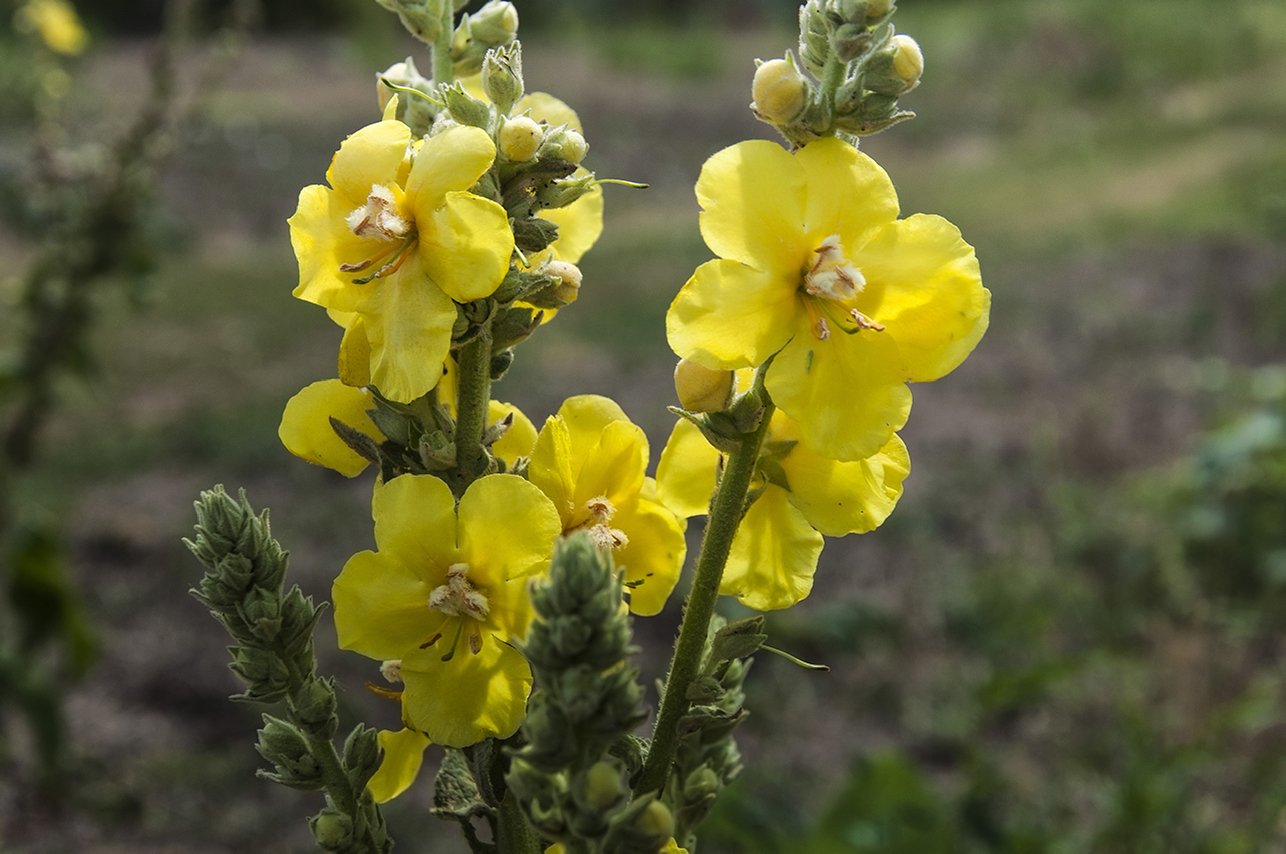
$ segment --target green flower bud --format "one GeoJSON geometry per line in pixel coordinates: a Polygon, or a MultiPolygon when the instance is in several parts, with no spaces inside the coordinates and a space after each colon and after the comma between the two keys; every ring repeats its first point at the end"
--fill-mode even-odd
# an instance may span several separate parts
{"type": "Polygon", "coordinates": [[[362,791],[380,765],[380,750],[378,742],[377,731],[373,728],[358,724],[349,734],[343,746],[342,762],[351,783],[356,791],[362,791]]]}
{"type": "Polygon", "coordinates": [[[468,94],[461,84],[457,83],[440,91],[452,118],[459,124],[488,129],[492,120],[492,107],[486,103],[468,94]]]}
{"type": "Polygon", "coordinates": [[[472,40],[491,48],[510,44],[516,37],[519,25],[519,17],[515,6],[505,0],[490,0],[476,12],[469,16],[472,40]]]}
{"type": "Polygon", "coordinates": [[[717,795],[722,786],[719,776],[709,767],[704,765],[691,772],[683,781],[682,794],[684,800],[690,802],[702,801],[717,795]]]}
{"type": "Polygon", "coordinates": [[[831,46],[836,58],[845,63],[850,62],[862,54],[871,44],[872,34],[863,24],[845,23],[836,28],[831,38],[831,46]]]}
{"type": "Polygon", "coordinates": [[[516,42],[510,45],[490,50],[485,55],[482,68],[482,84],[488,98],[502,115],[507,115],[513,106],[524,94],[520,44],[516,42]]]}
{"type": "Polygon", "coordinates": [[[308,822],[318,846],[323,850],[337,852],[351,850],[354,844],[353,825],[352,818],[328,806],[308,822]]]}
{"type": "Polygon", "coordinates": [[[652,800],[642,811],[634,821],[633,829],[639,834],[655,840],[658,848],[673,836],[675,828],[673,816],[669,808],[662,801],[652,800]]]}
{"type": "Polygon", "coordinates": [[[573,796],[579,795],[584,804],[600,812],[606,812],[628,799],[630,790],[623,777],[622,770],[616,763],[608,761],[599,761],[590,767],[581,778],[583,791],[579,792],[573,787],[573,796]]]}
{"type": "Polygon", "coordinates": [[[885,17],[893,11],[895,5],[894,0],[866,0],[866,17],[871,20],[885,17]]]}
{"type": "Polygon", "coordinates": [[[880,95],[895,97],[911,91],[919,84],[924,68],[923,54],[917,42],[908,35],[898,34],[893,37],[886,46],[868,62],[862,80],[865,88],[880,95]]]}
{"type": "Polygon", "coordinates": [[[674,373],[674,381],[677,397],[682,407],[691,412],[710,412],[721,411],[727,407],[733,391],[734,375],[732,371],[712,369],[687,359],[681,359],[676,366],[674,373]]]}
{"type": "Polygon", "coordinates": [[[324,775],[320,765],[313,756],[306,738],[296,727],[288,722],[268,715],[263,715],[264,726],[259,732],[259,738],[256,749],[265,760],[274,766],[274,773],[261,772],[261,776],[296,789],[311,791],[319,790],[325,787],[324,775]]]}
{"type": "Polygon", "coordinates": [[[253,636],[265,642],[272,642],[279,635],[282,624],[279,593],[255,586],[243,601],[239,609],[239,613],[253,636]]]}
{"type": "Polygon", "coordinates": [[[589,146],[582,134],[572,128],[563,126],[550,131],[546,135],[540,150],[540,156],[561,160],[574,165],[581,164],[588,152],[589,146]]]}
{"type": "Polygon", "coordinates": [[[513,220],[512,227],[516,246],[525,252],[533,253],[546,249],[558,236],[558,226],[553,222],[537,217],[523,217],[513,220]]]}
{"type": "Polygon", "coordinates": [[[579,199],[593,188],[598,180],[590,173],[576,177],[566,178],[548,183],[539,188],[536,193],[537,207],[555,209],[564,207],[579,199]]]}
{"type": "Polygon", "coordinates": [[[307,681],[296,690],[290,698],[295,711],[295,718],[303,728],[314,737],[328,740],[334,736],[338,725],[337,700],[333,685],[329,680],[313,678],[307,681]]]}
{"type": "Polygon", "coordinates": [[[809,83],[795,66],[791,58],[770,60],[759,65],[755,72],[752,86],[753,108],[766,121],[781,124],[789,123],[799,117],[809,101],[809,83]]]}
{"type": "Polygon", "coordinates": [[[505,121],[499,132],[499,149],[506,158],[514,162],[523,162],[531,160],[539,149],[544,136],[544,130],[539,123],[527,116],[519,116],[505,121]]]}

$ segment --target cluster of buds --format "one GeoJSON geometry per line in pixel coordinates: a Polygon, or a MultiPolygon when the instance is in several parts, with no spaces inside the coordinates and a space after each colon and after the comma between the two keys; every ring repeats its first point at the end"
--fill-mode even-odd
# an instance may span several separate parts
{"type": "Polygon", "coordinates": [[[627,662],[633,651],[629,622],[622,599],[622,587],[609,555],[595,547],[586,534],[578,534],[558,545],[547,580],[532,591],[536,615],[523,648],[540,689],[533,695],[522,731],[526,744],[514,753],[506,780],[534,825],[545,836],[562,841],[568,851],[597,850],[655,852],[675,834],[672,811],[651,794],[632,799],[629,782],[643,764],[640,744],[630,733],[646,716],[636,669],[627,662]]]}
{"type": "Polygon", "coordinates": [[[504,0],[490,0],[476,12],[463,16],[452,37],[450,54],[454,64],[454,72],[457,77],[467,77],[478,73],[483,67],[487,53],[494,48],[507,46],[515,42],[519,24],[518,13],[513,4],[504,0]]]}
{"type": "Polygon", "coordinates": [[[309,822],[322,850],[352,854],[392,850],[384,822],[365,786],[379,766],[380,756],[375,730],[360,724],[349,733],[339,754],[332,743],[338,729],[337,700],[332,680],[317,677],[312,634],[320,612],[296,585],[283,595],[287,556],[271,534],[266,513],[257,516],[243,495],[234,501],[221,486],[202,493],[195,505],[197,520],[194,539],[184,543],[208,569],[192,594],[209,608],[233,639],[231,668],[247,686],[237,699],[266,703],[285,702],[286,719],[265,714],[256,749],[273,769],[259,771],[261,777],[301,790],[326,792],[326,807],[309,822]]]}
{"type": "Polygon", "coordinates": [[[898,109],[897,98],[916,88],[923,72],[923,57],[915,39],[895,33],[890,20],[894,11],[894,0],[808,0],[800,10],[799,59],[789,52],[782,58],[759,63],[754,79],[752,109],[759,119],[773,125],[794,145],[804,145],[810,140],[839,133],[854,137],[876,133],[914,115],[898,109]]]}

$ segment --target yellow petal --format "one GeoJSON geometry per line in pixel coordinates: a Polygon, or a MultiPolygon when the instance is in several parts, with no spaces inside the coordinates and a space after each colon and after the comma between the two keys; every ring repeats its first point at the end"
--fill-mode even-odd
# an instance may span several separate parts
{"type": "Polygon", "coordinates": [[[325,380],[310,384],[287,402],[278,431],[283,445],[293,454],[309,462],[328,467],[348,477],[354,477],[367,467],[368,461],[353,450],[341,439],[330,424],[331,417],[358,430],[379,443],[385,440],[366,412],[375,405],[368,391],[350,387],[338,380],[325,380]]]}
{"type": "Polygon", "coordinates": [[[855,260],[868,282],[858,299],[857,308],[886,326],[887,333],[895,338],[907,369],[908,381],[933,381],[957,367],[977,344],[989,324],[990,293],[982,284],[978,263],[972,247],[963,240],[958,229],[944,218],[928,215],[916,215],[889,225],[864,246],[855,260]]]}
{"type": "Polygon", "coordinates": [[[416,779],[422,766],[424,752],[431,742],[426,736],[412,729],[405,728],[397,731],[380,730],[377,735],[378,742],[383,754],[379,768],[366,785],[376,803],[384,803],[393,799],[408,789],[416,779]]]}
{"type": "Polygon", "coordinates": [[[531,456],[537,437],[537,432],[531,421],[514,405],[491,400],[488,409],[488,424],[493,425],[507,417],[511,418],[510,426],[503,436],[492,445],[492,452],[512,468],[518,458],[531,456]]]}
{"type": "Polygon", "coordinates": [[[679,418],[661,455],[657,470],[657,486],[660,500],[673,512],[684,518],[708,514],[710,500],[716,485],[717,470],[720,454],[705,438],[697,427],[685,419],[679,418]]]}
{"type": "Polygon", "coordinates": [[[348,386],[361,387],[371,384],[370,362],[371,358],[371,348],[366,334],[365,323],[359,314],[343,314],[347,319],[338,354],[337,367],[339,379],[348,386]]]}
{"type": "Polygon", "coordinates": [[[392,554],[408,566],[421,570],[419,574],[436,585],[438,577],[445,574],[445,568],[458,561],[456,509],[455,499],[446,483],[432,475],[408,475],[375,484],[372,502],[375,541],[382,553],[392,554]]]}
{"type": "Polygon", "coordinates": [[[825,536],[841,536],[851,533],[867,533],[882,524],[894,508],[902,493],[903,482],[910,471],[909,455],[902,440],[895,434],[878,453],[864,460],[844,462],[830,460],[812,451],[802,442],[794,446],[781,463],[789,482],[792,502],[810,524],[825,536]]]}
{"type": "Polygon", "coordinates": [[[408,200],[413,206],[416,220],[423,233],[423,223],[442,202],[448,192],[469,190],[492,165],[495,155],[494,143],[486,132],[477,127],[455,126],[426,139],[416,155],[406,186],[408,200]]]}
{"type": "Polygon", "coordinates": [[[710,368],[731,369],[759,365],[782,347],[794,331],[796,314],[801,311],[796,291],[799,282],[775,274],[761,271],[731,260],[714,260],[701,265],[680,291],[669,308],[666,319],[667,338],[674,353],[710,368]]]}
{"type": "Polygon", "coordinates": [[[449,661],[442,661],[442,652],[436,649],[416,650],[403,657],[401,671],[405,686],[403,704],[408,723],[424,733],[435,743],[458,748],[477,743],[489,737],[506,738],[515,732],[525,715],[527,699],[531,689],[531,673],[525,658],[514,649],[493,636],[485,635],[478,653],[473,653],[463,641],[449,661]]]}
{"type": "Polygon", "coordinates": [[[811,248],[815,248],[829,235],[838,235],[845,247],[859,248],[878,229],[895,220],[898,214],[898,202],[893,184],[884,170],[869,157],[856,150],[853,146],[834,137],[829,137],[810,143],[794,155],[807,177],[807,200],[804,218],[811,248]]]}
{"type": "Polygon", "coordinates": [[[700,230],[708,246],[720,257],[743,262],[762,270],[797,276],[813,247],[807,244],[804,229],[806,190],[806,171],[779,145],[761,139],[739,143],[716,153],[704,164],[696,186],[697,199],[701,207],[700,230]]]}
{"type": "Polygon", "coordinates": [[[436,209],[417,220],[421,235],[419,255],[426,271],[435,284],[457,301],[464,302],[485,297],[494,292],[508,271],[514,243],[504,208],[494,202],[469,193],[451,191],[436,209]]]}
{"type": "Polygon", "coordinates": [[[835,331],[827,341],[821,341],[805,326],[774,360],[764,382],[774,403],[799,423],[805,441],[817,452],[837,460],[860,460],[877,453],[893,433],[903,427],[910,411],[911,395],[903,380],[905,372],[896,344],[887,334],[865,330],[851,336],[835,331]]]}
{"type": "Polygon", "coordinates": [[[642,429],[628,421],[614,421],[604,427],[592,441],[577,441],[577,435],[573,429],[571,450],[575,484],[572,496],[575,512],[573,516],[576,523],[587,521],[586,509],[591,500],[602,497],[619,509],[635,500],[642,487],[648,461],[647,439],[642,429]]]}
{"type": "Polygon", "coordinates": [[[542,92],[532,92],[520,99],[511,112],[515,116],[527,113],[535,120],[546,122],[552,127],[565,125],[578,132],[584,132],[578,116],[572,108],[555,96],[542,92]]]}
{"type": "Polygon", "coordinates": [[[575,483],[570,436],[566,423],[561,419],[551,416],[540,430],[529,461],[528,478],[552,501],[560,516],[563,528],[570,528],[575,509],[573,501],[575,483]]]}
{"type": "Polygon", "coordinates": [[[469,486],[459,501],[460,558],[470,566],[470,578],[490,587],[507,581],[543,571],[550,559],[554,543],[562,528],[557,512],[548,498],[534,484],[516,475],[496,474],[482,477],[469,486]]]}
{"type": "Polygon", "coordinates": [[[383,552],[361,551],[349,559],[331,589],[339,648],[355,651],[378,660],[398,659],[434,636],[446,618],[428,607],[428,597],[436,584],[428,582],[418,566],[407,563],[398,556],[383,552]]]}
{"type": "Polygon", "coordinates": [[[791,503],[785,490],[770,484],[747,511],[735,535],[720,588],[720,594],[735,596],[746,606],[758,610],[776,610],[792,606],[806,597],[811,590],[817,562],[823,546],[823,537],[810,526],[799,511],[791,503]]]}
{"type": "Polygon", "coordinates": [[[327,180],[349,206],[349,211],[365,202],[373,185],[390,185],[395,183],[411,139],[411,130],[400,121],[382,121],[364,127],[347,137],[334,157],[326,175],[327,180]]]}
{"type": "Polygon", "coordinates": [[[334,191],[321,185],[310,185],[301,190],[296,211],[288,220],[291,240],[299,266],[299,281],[292,294],[297,298],[340,311],[353,311],[360,295],[351,282],[352,274],[342,274],[339,266],[373,256],[380,250],[378,242],[356,236],[349,228],[345,219],[352,207],[334,191]]]}
{"type": "Polygon", "coordinates": [[[370,348],[370,379],[383,395],[397,402],[408,403],[426,394],[441,379],[444,362],[448,355],[457,312],[453,300],[427,279],[417,259],[412,258],[396,273],[362,286],[369,289],[360,307],[370,348]]]}
{"type": "MultiPolygon", "coordinates": [[[[557,240],[551,246],[553,259],[576,264],[599,238],[603,229],[603,218],[604,198],[601,186],[595,185],[592,189],[570,204],[561,208],[541,210],[540,216],[556,224],[559,228],[557,240]]],[[[578,170],[577,174],[583,174],[585,170],[578,170]]]]}
{"type": "Polygon", "coordinates": [[[686,553],[686,544],[683,526],[675,515],[658,502],[640,497],[637,501],[618,510],[609,524],[628,535],[628,544],[612,552],[615,563],[628,584],[629,610],[638,615],[651,616],[660,612],[678,580],[686,553]]]}

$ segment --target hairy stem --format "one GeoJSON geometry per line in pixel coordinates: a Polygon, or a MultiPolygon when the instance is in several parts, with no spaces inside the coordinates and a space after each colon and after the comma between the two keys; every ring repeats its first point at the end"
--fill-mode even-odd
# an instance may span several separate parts
{"type": "Polygon", "coordinates": [[[454,79],[454,66],[450,50],[454,27],[454,4],[449,0],[444,0],[441,23],[437,37],[431,47],[433,78],[434,83],[446,85],[452,83],[454,79]]]}
{"type": "Polygon", "coordinates": [[[492,338],[488,320],[476,336],[460,348],[458,358],[458,391],[455,439],[456,447],[456,470],[461,491],[481,473],[486,451],[482,443],[490,394],[491,378],[492,338]]]}
{"type": "Polygon", "coordinates": [[[722,577],[734,536],[745,510],[745,502],[774,407],[762,390],[762,371],[751,394],[757,394],[764,405],[757,428],[742,437],[740,444],[727,458],[727,464],[716,491],[686,605],[648,755],[635,788],[637,794],[662,791],[676,757],[678,723],[689,707],[688,692],[701,667],[704,648],[722,577]]]}

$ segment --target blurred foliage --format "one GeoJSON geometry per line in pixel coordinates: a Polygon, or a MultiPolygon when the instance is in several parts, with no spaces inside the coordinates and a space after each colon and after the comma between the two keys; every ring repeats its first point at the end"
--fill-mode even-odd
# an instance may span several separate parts
{"type": "MultiPolygon", "coordinates": [[[[832,660],[847,648],[861,654],[844,660],[862,682],[855,695],[827,702],[851,702],[856,713],[894,726],[896,747],[863,752],[829,804],[800,816],[772,795],[798,787],[761,775],[753,797],[738,787],[712,820],[712,847],[723,851],[924,854],[966,851],[1260,852],[1286,845],[1286,732],[1279,717],[1286,690],[1279,664],[1280,629],[1286,610],[1286,368],[1240,372],[1224,367],[1219,392],[1234,412],[1178,464],[1110,484],[1066,483],[1059,485],[1047,562],[976,558],[950,571],[958,586],[943,593],[942,647],[926,654],[927,639],[894,613],[836,603],[807,621],[785,615],[772,625],[773,642],[832,660]],[[925,654],[933,656],[927,683],[912,676],[925,654]]],[[[772,719],[760,726],[769,731],[791,724],[771,710],[783,686],[753,681],[750,707],[772,719]]],[[[799,686],[815,677],[786,673],[787,684],[799,686]]],[[[1016,543],[1033,532],[1010,529],[1016,543]]]]}

